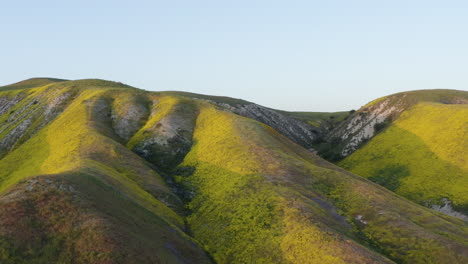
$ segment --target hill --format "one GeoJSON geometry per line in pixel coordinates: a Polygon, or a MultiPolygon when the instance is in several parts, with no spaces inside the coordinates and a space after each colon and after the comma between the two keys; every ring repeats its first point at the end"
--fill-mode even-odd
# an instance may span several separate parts
{"type": "Polygon", "coordinates": [[[58,82],[0,92],[0,213],[0,263],[322,263],[466,263],[468,259],[468,226],[464,221],[417,205],[372,182],[329,163],[306,149],[313,126],[303,126],[304,122],[267,108],[242,102],[238,107],[209,99],[164,92],[147,92],[118,83],[99,80],[82,80],[58,82]],[[281,119],[291,123],[295,130],[289,131],[281,119]]]}
{"type": "Polygon", "coordinates": [[[331,160],[337,161],[351,154],[380,131],[400,116],[400,114],[412,106],[422,102],[430,102],[442,104],[468,104],[468,93],[464,91],[440,89],[433,90],[421,90],[398,93],[377,99],[369,103],[354,113],[338,125],[328,132],[326,137],[328,142],[334,142],[332,149],[335,157],[330,157],[331,160]]]}
{"type": "MultiPolygon", "coordinates": [[[[394,109],[382,123],[371,121],[367,127],[372,126],[379,129],[379,124],[386,124],[380,128],[380,132],[361,147],[338,164],[342,167],[382,185],[395,192],[421,204],[467,220],[468,208],[468,140],[468,92],[436,90],[437,91],[421,91],[399,94],[380,99],[369,104],[365,109],[383,109],[382,105],[386,105],[390,109],[394,109]]],[[[367,110],[367,115],[376,115],[374,110],[367,110]]]]}
{"type": "Polygon", "coordinates": [[[59,82],[67,81],[68,80],[53,78],[32,78],[30,79],[24,80],[16,83],[0,87],[0,91],[10,90],[23,89],[32,88],[49,84],[59,82]]]}

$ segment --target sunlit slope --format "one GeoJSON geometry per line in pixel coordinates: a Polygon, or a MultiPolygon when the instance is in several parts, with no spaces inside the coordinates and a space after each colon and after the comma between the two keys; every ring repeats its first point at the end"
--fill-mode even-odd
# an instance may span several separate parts
{"type": "Polygon", "coordinates": [[[163,94],[185,98],[194,99],[208,102],[234,114],[256,120],[273,128],[278,132],[289,139],[307,149],[311,149],[315,143],[323,138],[324,127],[328,127],[332,122],[323,122],[324,120],[332,120],[335,116],[345,118],[346,113],[308,113],[288,112],[269,108],[250,102],[234,98],[218,96],[210,96],[198,94],[182,92],[163,92],[163,94]],[[329,119],[330,115],[334,117],[329,119]]]}
{"type": "Polygon", "coordinates": [[[94,80],[60,82],[0,92],[0,167],[0,263],[7,263],[235,263],[468,263],[468,227],[466,222],[419,206],[369,181],[325,161],[263,123],[233,113],[214,103],[172,93],[156,93],[143,91],[118,83],[94,80]]]}
{"type": "MultiPolygon", "coordinates": [[[[26,139],[22,145],[14,144],[12,149],[0,160],[0,190],[2,194],[0,201],[0,258],[2,263],[49,263],[53,262],[70,263],[197,263],[210,262],[206,254],[183,231],[182,204],[166,185],[163,179],[142,159],[119,143],[120,138],[114,133],[111,119],[112,103],[122,97],[131,97],[133,93],[123,93],[119,90],[113,90],[113,84],[90,81],[83,84],[72,82],[58,86],[53,85],[30,89],[23,101],[11,108],[10,115],[18,111],[27,113],[23,119],[31,118],[25,129],[17,130],[26,139]],[[40,123],[47,107],[64,93],[69,93],[62,105],[62,113],[39,130],[33,124],[40,123]],[[43,114],[34,116],[39,111],[43,114]],[[28,101],[36,102],[29,105],[28,101]]],[[[25,120],[18,120],[19,125],[25,120]]]]}
{"type": "Polygon", "coordinates": [[[183,173],[175,177],[193,195],[188,207],[193,211],[188,218],[194,237],[204,245],[218,263],[282,263],[286,262],[301,263],[354,263],[387,262],[378,256],[378,252],[398,262],[405,263],[462,263],[467,261],[467,225],[460,220],[439,214],[413,204],[376,185],[344,171],[324,161],[285,138],[269,127],[252,120],[240,117],[214,108],[207,104],[201,106],[194,134],[194,145],[179,168],[183,173]]]}
{"type": "Polygon", "coordinates": [[[339,161],[348,156],[361,147],[395,120],[404,112],[416,104],[426,102],[444,104],[468,104],[468,92],[459,90],[434,89],[432,90],[419,90],[399,93],[379,98],[362,107],[332,129],[325,138],[326,144],[319,146],[319,154],[329,160],[334,161],[339,161]]]}
{"type": "Polygon", "coordinates": [[[52,78],[32,78],[30,79],[29,79],[12,84],[0,87],[0,91],[13,90],[24,89],[33,88],[41,86],[45,86],[45,85],[54,83],[66,81],[67,80],[52,78]]]}
{"type": "Polygon", "coordinates": [[[420,103],[407,110],[385,130],[339,164],[343,167],[372,180],[412,200],[425,205],[441,205],[449,199],[458,210],[468,213],[468,104],[454,104],[420,103]]]}

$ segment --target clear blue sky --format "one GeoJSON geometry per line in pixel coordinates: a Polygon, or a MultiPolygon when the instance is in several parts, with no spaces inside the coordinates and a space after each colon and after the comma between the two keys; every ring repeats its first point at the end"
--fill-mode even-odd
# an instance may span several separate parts
{"type": "Polygon", "coordinates": [[[395,0],[391,1],[298,1],[252,0],[130,1],[106,0],[28,1],[2,1],[0,8],[0,86],[31,77],[45,76],[69,79],[98,78],[119,81],[148,90],[178,90],[242,98],[271,107],[288,110],[317,111],[333,111],[355,109],[375,98],[400,91],[420,89],[443,88],[468,90],[468,1],[395,0]]]}

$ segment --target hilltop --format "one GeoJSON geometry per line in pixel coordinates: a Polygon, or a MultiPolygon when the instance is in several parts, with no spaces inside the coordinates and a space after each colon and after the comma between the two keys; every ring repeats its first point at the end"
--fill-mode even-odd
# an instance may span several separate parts
{"type": "Polygon", "coordinates": [[[467,139],[468,131],[468,92],[451,90],[423,90],[396,94],[378,99],[370,103],[361,109],[351,118],[331,133],[331,137],[341,137],[341,154],[348,157],[338,163],[342,167],[382,185],[395,192],[421,204],[467,220],[468,210],[468,151],[468,143],[467,139]]]}
{"type": "MultiPolygon", "coordinates": [[[[45,82],[16,85],[17,89],[0,88],[0,257],[2,263],[327,263],[468,263],[468,226],[465,221],[418,205],[360,176],[347,171],[321,158],[309,150],[330,134],[327,126],[311,122],[311,118],[330,119],[328,115],[321,116],[283,112],[235,99],[169,92],[148,92],[119,83],[100,80],[67,81],[49,79],[45,82]]],[[[354,119],[357,113],[342,113],[332,128],[354,119]]]]}
{"type": "Polygon", "coordinates": [[[352,115],[330,131],[327,136],[327,140],[336,142],[334,149],[336,157],[333,159],[338,160],[349,155],[359,148],[364,143],[395,120],[404,112],[413,106],[422,103],[453,104],[468,104],[468,92],[464,91],[440,89],[434,89],[432,90],[419,90],[399,93],[379,98],[369,103],[353,113],[352,115]]]}
{"type": "Polygon", "coordinates": [[[42,86],[53,83],[66,81],[68,80],[53,78],[49,78],[46,77],[42,78],[32,78],[25,80],[12,84],[0,87],[0,91],[11,90],[32,88],[42,86]]]}

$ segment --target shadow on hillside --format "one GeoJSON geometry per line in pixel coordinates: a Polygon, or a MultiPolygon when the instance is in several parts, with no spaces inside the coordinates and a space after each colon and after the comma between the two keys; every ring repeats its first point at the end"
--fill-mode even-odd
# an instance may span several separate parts
{"type": "Polygon", "coordinates": [[[423,140],[413,133],[399,127],[392,125],[383,133],[376,136],[366,145],[339,164],[344,168],[369,179],[409,199],[426,206],[430,206],[435,204],[442,205],[444,198],[453,201],[455,209],[468,214],[468,202],[465,194],[468,181],[467,172],[451,163],[444,160],[432,151],[423,140]]]}

